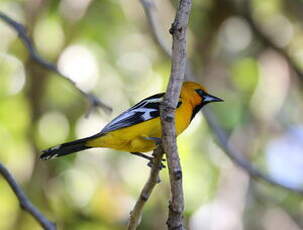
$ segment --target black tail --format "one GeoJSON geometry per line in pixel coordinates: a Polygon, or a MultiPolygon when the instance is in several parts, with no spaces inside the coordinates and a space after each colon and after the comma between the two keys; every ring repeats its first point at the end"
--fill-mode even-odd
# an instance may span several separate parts
{"type": "Polygon", "coordinates": [[[40,159],[46,160],[62,156],[72,153],[80,151],[85,149],[92,148],[87,146],[86,145],[87,140],[91,139],[93,137],[88,137],[86,138],[80,139],[70,142],[64,143],[60,145],[55,146],[43,151],[42,153],[43,153],[40,157],[40,159]]]}

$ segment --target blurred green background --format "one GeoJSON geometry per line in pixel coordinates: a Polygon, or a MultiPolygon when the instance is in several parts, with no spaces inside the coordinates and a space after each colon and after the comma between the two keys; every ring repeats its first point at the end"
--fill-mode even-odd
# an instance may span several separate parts
{"type": "MultiPolygon", "coordinates": [[[[14,31],[0,20],[0,161],[11,171],[30,199],[48,218],[56,222],[59,230],[125,229],[129,214],[149,174],[145,161],[127,153],[104,149],[95,149],[50,161],[40,161],[38,157],[42,149],[67,141],[96,133],[108,122],[121,112],[145,97],[165,90],[170,70],[170,62],[154,40],[140,1],[122,0],[28,0],[10,1],[0,0],[0,10],[25,25],[39,52],[44,58],[58,64],[60,70],[76,82],[81,89],[94,93],[113,109],[112,115],[100,110],[93,112],[86,120],[87,101],[70,83],[38,65],[29,58],[28,52],[14,31]]],[[[286,185],[296,188],[303,187],[303,140],[302,81],[298,80],[286,59],[263,42],[242,15],[241,1],[194,0],[188,36],[188,54],[199,82],[203,83],[211,93],[224,99],[224,103],[210,105],[218,118],[219,123],[228,131],[230,143],[262,170],[286,185]]],[[[275,230],[292,230],[303,229],[303,205],[302,196],[250,179],[245,172],[235,166],[216,144],[203,117],[199,114],[188,129],[177,139],[183,168],[185,200],[185,222],[190,230],[229,230],[254,229],[275,230]]],[[[252,5],[252,15],[259,29],[265,33],[277,47],[290,53],[290,58],[300,67],[303,63],[302,0],[253,0],[252,5]]],[[[21,210],[15,197],[5,181],[0,178],[0,230],[30,230],[41,229],[31,216],[21,210]]],[[[139,229],[154,230],[166,229],[165,225],[169,195],[169,184],[166,169],[161,171],[162,183],[157,186],[145,208],[139,229]]],[[[171,40],[168,30],[174,18],[176,1],[155,0],[160,27],[167,41],[171,40]]]]}

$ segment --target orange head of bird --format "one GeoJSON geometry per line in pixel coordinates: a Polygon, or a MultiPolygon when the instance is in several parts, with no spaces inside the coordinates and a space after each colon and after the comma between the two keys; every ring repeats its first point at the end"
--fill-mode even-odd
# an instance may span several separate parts
{"type": "Polygon", "coordinates": [[[183,85],[181,92],[181,97],[183,97],[190,98],[192,102],[193,105],[198,105],[202,104],[202,106],[201,107],[206,104],[214,102],[222,102],[223,100],[219,98],[208,93],[207,94],[207,90],[201,85],[197,83],[193,82],[184,82],[183,85]]]}
{"type": "Polygon", "coordinates": [[[209,103],[216,102],[222,102],[223,100],[219,98],[208,93],[207,92],[205,88],[201,85],[197,83],[193,82],[184,82],[181,90],[181,94],[180,97],[189,101],[189,102],[192,106],[193,110],[192,114],[191,119],[192,120],[200,109],[205,105],[209,103]]]}

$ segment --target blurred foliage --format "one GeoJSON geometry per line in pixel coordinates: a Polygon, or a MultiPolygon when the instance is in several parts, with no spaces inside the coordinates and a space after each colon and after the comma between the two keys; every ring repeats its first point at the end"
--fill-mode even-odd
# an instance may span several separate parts
{"type": "MultiPolygon", "coordinates": [[[[124,229],[130,212],[149,173],[145,161],[129,154],[106,149],[90,150],[44,163],[38,159],[41,150],[59,143],[93,134],[119,113],[145,97],[164,90],[169,77],[170,63],[152,38],[150,29],[139,1],[121,0],[58,0],[54,1],[36,0],[0,0],[0,10],[25,25],[40,54],[48,60],[57,63],[61,71],[72,78],[81,89],[93,92],[115,110],[111,115],[99,110],[84,119],[88,103],[70,83],[29,60],[28,53],[14,31],[1,21],[0,26],[0,160],[14,175],[34,204],[48,217],[56,222],[59,229],[90,230],[124,229]]],[[[294,76],[291,68],[283,57],[262,43],[254,33],[245,19],[235,14],[235,5],[240,1],[194,0],[190,25],[188,49],[195,73],[210,92],[224,99],[224,103],[211,105],[221,124],[229,133],[231,143],[262,170],[278,180],[293,187],[303,187],[303,130],[301,82],[294,76]]],[[[201,114],[199,114],[188,129],[177,139],[184,171],[185,208],[185,220],[191,230],[207,229],[263,229],[268,230],[303,229],[303,206],[302,197],[284,190],[251,180],[243,171],[235,167],[216,144],[201,114]]],[[[296,63],[303,67],[302,16],[303,2],[298,0],[261,1],[253,0],[252,5],[252,14],[258,26],[275,44],[289,52],[296,63]]],[[[31,230],[40,229],[37,223],[26,213],[21,210],[14,195],[4,180],[0,180],[0,230],[31,230]]],[[[140,229],[165,229],[169,191],[167,170],[161,170],[162,183],[157,186],[145,208],[140,229]]],[[[176,1],[156,1],[161,30],[169,41],[168,30],[174,16],[176,1]]]]}

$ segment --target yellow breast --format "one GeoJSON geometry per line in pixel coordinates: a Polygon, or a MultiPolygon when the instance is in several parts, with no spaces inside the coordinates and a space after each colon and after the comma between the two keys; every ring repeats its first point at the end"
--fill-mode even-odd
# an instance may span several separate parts
{"type": "MultiPolygon", "coordinates": [[[[161,138],[161,130],[160,119],[159,117],[128,127],[124,128],[110,132],[102,136],[92,140],[87,143],[88,146],[95,147],[105,147],[128,152],[147,152],[153,150],[156,146],[155,142],[144,138],[148,137],[152,137],[161,138]]],[[[176,111],[176,132],[178,136],[182,132],[189,126],[190,122],[192,111],[189,104],[182,104],[176,111]]]]}

